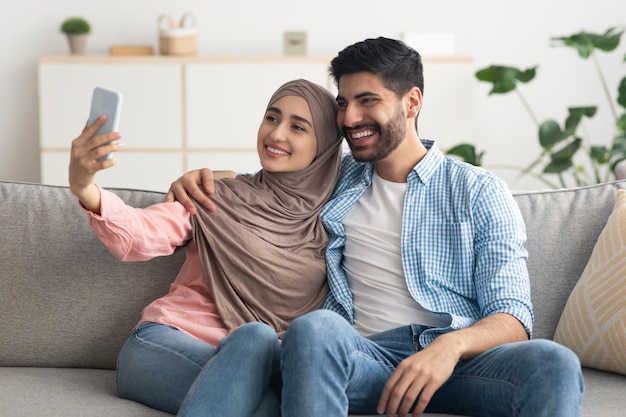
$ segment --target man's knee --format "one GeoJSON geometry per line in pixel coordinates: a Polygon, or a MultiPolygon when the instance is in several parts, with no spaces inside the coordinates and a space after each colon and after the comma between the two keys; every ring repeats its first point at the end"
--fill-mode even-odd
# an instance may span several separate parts
{"type": "Polygon", "coordinates": [[[535,361],[539,362],[545,366],[548,365],[557,368],[562,368],[569,371],[580,372],[580,362],[575,353],[568,348],[562,345],[547,339],[537,339],[522,343],[519,345],[528,349],[524,354],[530,361],[535,361]]]}
{"type": "Polygon", "coordinates": [[[569,381],[578,382],[582,391],[583,379],[582,370],[579,358],[571,349],[552,341],[544,340],[541,343],[541,352],[544,356],[549,368],[551,368],[553,374],[557,375],[559,379],[569,381]]]}
{"type": "Polygon", "coordinates": [[[518,357],[524,357],[522,362],[531,373],[530,377],[533,384],[542,385],[552,390],[560,390],[583,393],[584,385],[582,371],[579,359],[573,351],[566,347],[550,340],[537,339],[528,342],[524,342],[519,345],[524,349],[518,357]]]}

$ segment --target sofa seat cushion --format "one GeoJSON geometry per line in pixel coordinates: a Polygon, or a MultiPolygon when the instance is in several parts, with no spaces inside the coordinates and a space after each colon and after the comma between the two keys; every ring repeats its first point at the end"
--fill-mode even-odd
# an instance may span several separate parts
{"type": "Polygon", "coordinates": [[[585,383],[585,391],[583,399],[583,404],[581,416],[586,417],[623,417],[626,409],[626,395],[624,395],[624,387],[626,383],[626,376],[614,373],[588,368],[583,368],[583,372],[585,383]]]}
{"type": "MultiPolygon", "coordinates": [[[[0,393],[0,403],[2,407],[2,415],[14,417],[121,417],[167,417],[171,414],[152,409],[141,404],[118,397],[115,379],[115,371],[98,369],[53,368],[5,367],[0,367],[0,379],[2,386],[0,393]]],[[[441,414],[424,414],[424,417],[453,417],[441,414]]]]}
{"type": "Polygon", "coordinates": [[[115,371],[98,369],[52,368],[0,367],[0,379],[2,387],[0,394],[1,414],[14,417],[117,417],[166,417],[171,415],[128,400],[121,399],[117,394],[115,371]]]}
{"type": "MultiPolygon", "coordinates": [[[[0,379],[2,386],[0,393],[0,400],[3,415],[9,415],[13,417],[109,417],[166,417],[172,415],[118,397],[115,382],[115,371],[93,369],[0,367],[0,379]]],[[[582,416],[622,417],[626,406],[626,397],[623,392],[626,376],[594,369],[584,368],[585,388],[582,416]]],[[[424,417],[445,417],[441,414],[425,414],[424,417]]]]}

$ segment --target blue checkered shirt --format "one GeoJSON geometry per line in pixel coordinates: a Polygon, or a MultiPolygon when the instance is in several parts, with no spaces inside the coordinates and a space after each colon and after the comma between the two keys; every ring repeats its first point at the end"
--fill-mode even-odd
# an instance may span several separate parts
{"type": "MultiPolygon", "coordinates": [[[[425,330],[420,337],[420,345],[426,346],[442,333],[469,326],[482,318],[497,313],[509,313],[523,324],[530,336],[533,320],[529,279],[526,263],[527,253],[523,245],[526,239],[525,225],[518,207],[504,182],[486,170],[444,156],[433,141],[422,140],[429,152],[409,173],[404,206],[401,240],[402,262],[409,292],[415,300],[428,310],[449,316],[451,323],[449,327],[425,330]]],[[[327,252],[327,265],[330,291],[323,308],[337,312],[353,323],[352,296],[342,264],[343,250],[346,238],[342,219],[371,184],[374,164],[357,162],[347,152],[343,157],[340,177],[332,197],[320,214],[330,237],[327,252]]]]}

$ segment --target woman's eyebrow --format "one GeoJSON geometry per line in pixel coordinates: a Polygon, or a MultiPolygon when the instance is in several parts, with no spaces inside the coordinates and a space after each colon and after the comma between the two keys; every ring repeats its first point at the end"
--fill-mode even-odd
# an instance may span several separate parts
{"type": "MultiPolygon", "coordinates": [[[[307,119],[303,117],[296,115],[290,115],[289,118],[293,121],[297,121],[308,124],[311,128],[313,127],[311,122],[307,119]]],[[[277,107],[268,107],[267,110],[269,112],[273,112],[279,115],[283,115],[282,111],[277,107]]]]}
{"type": "Polygon", "coordinates": [[[311,127],[313,127],[310,121],[307,119],[303,117],[296,115],[291,115],[290,118],[291,119],[295,121],[299,121],[305,123],[311,127]]]}

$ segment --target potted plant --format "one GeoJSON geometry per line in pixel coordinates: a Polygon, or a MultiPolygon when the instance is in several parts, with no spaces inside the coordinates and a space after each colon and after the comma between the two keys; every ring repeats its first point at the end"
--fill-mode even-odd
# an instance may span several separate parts
{"type": "Polygon", "coordinates": [[[84,54],[85,50],[87,36],[90,34],[91,30],[90,24],[84,18],[78,17],[70,17],[63,21],[60,27],[60,31],[65,34],[66,34],[70,48],[70,52],[73,54],[84,54]]]}
{"type": "MultiPolygon", "coordinates": [[[[571,35],[551,38],[555,45],[569,47],[576,50],[580,58],[592,60],[601,81],[608,105],[614,120],[614,132],[609,145],[599,145],[586,136],[581,126],[583,121],[591,119],[596,114],[597,106],[569,107],[567,119],[561,124],[554,120],[539,121],[518,87],[533,80],[536,75],[537,66],[522,70],[514,67],[495,65],[477,71],[475,75],[479,81],[491,83],[492,88],[489,94],[503,94],[515,92],[537,127],[538,139],[542,149],[541,154],[527,166],[519,168],[520,174],[533,176],[552,188],[589,185],[609,181],[619,176],[617,170],[618,165],[624,166],[626,159],[626,76],[621,80],[614,100],[607,85],[596,55],[599,51],[608,52],[614,51],[618,47],[620,38],[624,31],[612,27],[602,34],[582,32],[571,35]],[[582,164],[580,158],[584,159],[588,163],[582,164]]],[[[472,144],[464,143],[453,147],[446,152],[475,165],[481,165],[484,151],[480,152],[472,144]]]]}

